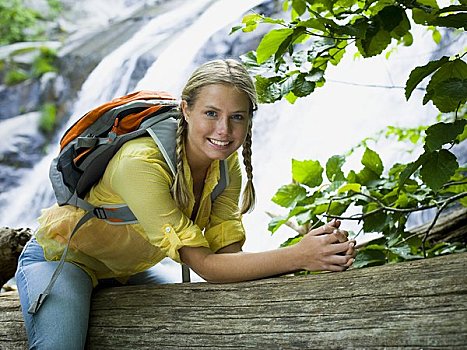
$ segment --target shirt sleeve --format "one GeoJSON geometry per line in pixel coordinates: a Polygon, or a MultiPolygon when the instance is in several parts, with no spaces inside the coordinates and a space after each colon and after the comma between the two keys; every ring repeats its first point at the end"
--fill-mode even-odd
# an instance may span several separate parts
{"type": "Polygon", "coordinates": [[[116,154],[108,165],[111,170],[109,181],[112,188],[128,206],[135,215],[146,234],[149,241],[154,245],[158,247],[169,257],[180,263],[179,249],[184,246],[201,247],[209,247],[209,243],[205,239],[200,228],[196,225],[177,207],[170,191],[173,182],[173,178],[168,167],[157,148],[151,147],[136,147],[138,140],[128,142],[123,146],[128,148],[116,154]]]}
{"type": "Polygon", "coordinates": [[[212,251],[215,252],[231,244],[239,242],[242,246],[245,241],[245,231],[242,222],[238,204],[241,190],[242,176],[237,153],[233,153],[228,159],[229,184],[221,194],[215,199],[213,203],[209,222],[205,232],[205,237],[209,244],[212,251]]]}

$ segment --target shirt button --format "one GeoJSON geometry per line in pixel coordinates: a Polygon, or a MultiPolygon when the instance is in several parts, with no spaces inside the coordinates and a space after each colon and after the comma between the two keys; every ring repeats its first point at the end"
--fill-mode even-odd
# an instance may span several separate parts
{"type": "Polygon", "coordinates": [[[171,230],[170,227],[166,227],[165,230],[166,233],[170,233],[171,230]]]}

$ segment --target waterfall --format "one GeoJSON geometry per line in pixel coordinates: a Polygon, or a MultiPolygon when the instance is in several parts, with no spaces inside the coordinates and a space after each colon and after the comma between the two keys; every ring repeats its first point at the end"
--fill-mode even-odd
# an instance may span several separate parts
{"type": "MultiPolygon", "coordinates": [[[[171,67],[171,73],[158,80],[154,77],[154,84],[151,77],[145,79],[149,89],[159,88],[164,90],[164,83],[182,82],[185,77],[181,72],[188,71],[192,57],[187,55],[190,51],[187,47],[192,47],[191,56],[195,54],[203,42],[207,41],[212,33],[220,29],[227,24],[234,21],[250,8],[261,1],[245,1],[233,11],[230,1],[197,0],[188,2],[183,6],[157,16],[147,24],[130,39],[102,60],[85,81],[72,110],[70,122],[57,134],[61,135],[78,118],[92,108],[117,96],[128,93],[130,78],[134,70],[138,58],[146,52],[158,47],[168,45],[168,54],[163,51],[161,55],[162,60],[167,62],[167,55],[176,54],[185,58],[178,61],[178,66],[171,67]],[[174,39],[176,32],[181,32],[182,40],[174,39]],[[213,22],[212,18],[223,9],[222,14],[213,22]]],[[[40,209],[50,205],[55,201],[48,177],[48,169],[52,160],[58,152],[58,146],[52,146],[48,154],[23,177],[19,186],[7,192],[0,194],[0,203],[5,203],[1,212],[0,225],[14,227],[37,227],[36,219],[40,209]]],[[[154,66],[168,68],[165,62],[154,66]]]]}

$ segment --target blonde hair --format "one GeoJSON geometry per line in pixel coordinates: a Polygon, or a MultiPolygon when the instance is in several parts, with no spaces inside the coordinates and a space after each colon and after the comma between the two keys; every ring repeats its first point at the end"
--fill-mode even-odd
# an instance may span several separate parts
{"type": "MultiPolygon", "coordinates": [[[[247,180],[242,195],[242,204],[240,210],[241,214],[247,213],[253,210],[255,202],[255,191],[253,183],[253,171],[251,159],[252,133],[252,117],[257,108],[257,97],[254,84],[250,76],[244,66],[238,61],[231,59],[226,59],[222,60],[215,60],[207,62],[196,69],[188,80],[182,92],[181,99],[187,103],[188,107],[192,107],[196,100],[201,89],[207,85],[216,84],[224,84],[231,85],[246,94],[250,102],[250,121],[246,137],[243,146],[242,156],[247,175],[247,180]]],[[[178,206],[183,209],[187,208],[189,199],[186,191],[187,187],[182,161],[184,149],[183,145],[187,130],[187,124],[184,117],[181,115],[178,121],[178,126],[176,134],[176,173],[172,190],[174,198],[178,206]]]]}

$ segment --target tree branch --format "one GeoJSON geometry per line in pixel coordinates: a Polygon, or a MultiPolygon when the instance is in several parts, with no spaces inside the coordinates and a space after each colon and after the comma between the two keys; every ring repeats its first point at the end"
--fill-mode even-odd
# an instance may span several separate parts
{"type": "Polygon", "coordinates": [[[437,212],[431,224],[425,234],[422,240],[422,249],[424,257],[426,258],[426,253],[425,244],[429,234],[432,229],[436,223],[442,211],[445,210],[449,203],[461,198],[467,196],[467,192],[463,192],[455,196],[453,196],[446,200],[437,211],[437,212]]]}

